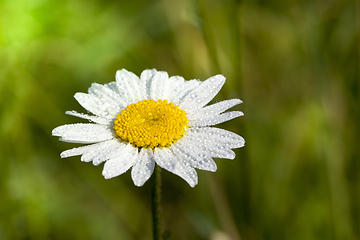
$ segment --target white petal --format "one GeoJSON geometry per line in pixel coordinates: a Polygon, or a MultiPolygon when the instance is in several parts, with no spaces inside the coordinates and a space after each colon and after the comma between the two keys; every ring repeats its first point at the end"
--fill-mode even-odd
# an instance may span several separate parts
{"type": "Polygon", "coordinates": [[[113,90],[112,89],[110,84],[102,85],[101,84],[93,83],[89,89],[88,90],[89,93],[95,96],[101,101],[106,102],[113,106],[113,108],[119,109],[127,106],[125,101],[121,98],[118,92],[113,90]]]}
{"type": "Polygon", "coordinates": [[[185,164],[172,153],[169,149],[165,148],[155,148],[154,157],[157,164],[161,167],[179,176],[185,180],[186,181],[187,181],[190,186],[193,187],[198,183],[197,173],[196,173],[195,169],[190,166],[185,164]]]}
{"type": "Polygon", "coordinates": [[[152,98],[157,100],[158,99],[166,99],[170,102],[177,104],[179,104],[179,101],[183,99],[186,94],[187,94],[201,83],[200,81],[196,80],[185,81],[183,77],[177,76],[168,77],[167,73],[158,71],[155,69],[150,69],[152,70],[147,69],[142,72],[140,78],[141,80],[140,87],[146,89],[147,97],[148,99],[152,98]],[[161,81],[163,81],[163,84],[160,84],[161,81]],[[156,75],[156,79],[152,79],[155,77],[156,75]]]}
{"type": "Polygon", "coordinates": [[[138,149],[134,147],[130,144],[128,144],[123,150],[122,154],[105,162],[102,174],[107,179],[118,176],[126,172],[129,168],[133,166],[138,156],[138,149]]]}
{"type": "Polygon", "coordinates": [[[119,93],[121,97],[125,100],[126,105],[137,102],[144,99],[147,96],[144,96],[142,91],[140,89],[140,81],[138,77],[135,74],[124,69],[116,71],[116,81],[118,88],[119,93]]]}
{"type": "Polygon", "coordinates": [[[179,76],[173,76],[169,78],[169,84],[171,89],[170,93],[166,98],[169,102],[173,102],[174,104],[178,105],[179,103],[184,97],[187,94],[201,83],[200,81],[196,80],[185,81],[183,77],[179,76]]]}
{"type": "Polygon", "coordinates": [[[234,159],[236,155],[235,154],[232,150],[219,145],[216,145],[211,148],[207,149],[206,146],[207,145],[204,145],[204,149],[206,149],[208,154],[212,157],[215,158],[220,158],[233,160],[234,159]]]}
{"type": "Polygon", "coordinates": [[[121,105],[126,105],[125,101],[121,95],[120,97],[120,94],[118,86],[116,82],[111,82],[109,83],[104,85],[105,87],[109,89],[115,93],[117,94],[113,95],[112,94],[112,99],[113,97],[115,101],[121,102],[121,105]]]}
{"type": "Polygon", "coordinates": [[[80,124],[73,124],[63,125],[56,128],[52,132],[52,136],[60,136],[61,141],[77,143],[93,143],[108,140],[114,138],[112,130],[110,127],[104,125],[94,124],[84,124],[78,123],[80,124]]]}
{"type": "Polygon", "coordinates": [[[191,113],[187,113],[187,117],[192,120],[199,119],[207,118],[212,117],[218,115],[223,112],[236,105],[241,103],[243,102],[239,99],[230,99],[232,100],[227,100],[219,102],[203,108],[201,110],[191,113]]]}
{"type": "Polygon", "coordinates": [[[189,128],[188,132],[190,136],[194,136],[193,133],[196,133],[195,137],[198,139],[209,139],[210,141],[217,142],[224,145],[228,148],[239,148],[244,146],[245,142],[244,138],[232,132],[223,129],[212,127],[201,127],[199,128],[189,128]]]}
{"type": "Polygon", "coordinates": [[[231,112],[226,112],[222,114],[218,115],[208,118],[190,121],[189,124],[190,127],[194,127],[209,126],[214,125],[228,121],[237,117],[243,116],[244,114],[240,111],[229,111],[231,112]]]}
{"type": "Polygon", "coordinates": [[[149,179],[153,172],[154,171],[155,163],[153,155],[153,151],[149,148],[142,148],[140,152],[136,163],[133,167],[131,173],[132,178],[135,185],[140,187],[141,186],[149,179]]]}
{"type": "Polygon", "coordinates": [[[153,76],[157,73],[156,69],[146,69],[141,73],[140,80],[140,88],[145,94],[146,97],[143,99],[150,99],[150,89],[151,83],[153,76]]]}
{"type": "Polygon", "coordinates": [[[183,137],[182,141],[178,141],[171,147],[171,151],[179,158],[183,160],[184,163],[189,164],[193,167],[203,170],[205,170],[215,172],[217,169],[217,165],[204,149],[202,149],[196,145],[198,144],[193,142],[187,141],[183,137]]]}
{"type": "Polygon", "coordinates": [[[98,148],[92,150],[85,153],[81,156],[81,161],[87,162],[91,162],[92,161],[95,166],[96,166],[105,161],[109,159],[114,158],[118,156],[123,154],[123,151],[127,145],[120,140],[118,139],[112,139],[114,140],[107,141],[106,144],[99,145],[98,148]]]}
{"type": "Polygon", "coordinates": [[[65,158],[84,154],[88,152],[96,151],[99,149],[100,149],[109,144],[109,142],[113,141],[115,140],[108,140],[110,141],[106,141],[98,143],[85,146],[74,148],[64,151],[60,154],[61,158],[65,158]]]}
{"type": "Polygon", "coordinates": [[[193,145],[198,147],[199,148],[204,152],[210,157],[233,159],[235,158],[235,154],[231,149],[231,145],[226,143],[221,142],[209,135],[206,135],[198,133],[189,132],[183,137],[183,141],[187,141],[189,145],[193,145]]]}
{"type": "Polygon", "coordinates": [[[173,102],[176,106],[179,102],[179,100],[180,94],[184,88],[185,82],[184,78],[180,76],[174,76],[170,77],[168,81],[169,81],[171,89],[170,93],[167,97],[166,99],[170,102],[173,102]]]}
{"type": "Polygon", "coordinates": [[[196,111],[204,106],[212,100],[220,90],[225,82],[225,77],[221,75],[217,75],[210,78],[203,82],[197,87],[187,94],[182,101],[179,106],[182,109],[186,110],[187,112],[191,112],[196,111]]]}
{"type": "Polygon", "coordinates": [[[87,114],[81,113],[79,113],[73,110],[74,111],[67,111],[64,113],[70,115],[84,119],[86,119],[95,123],[102,124],[102,125],[106,125],[110,123],[111,122],[107,119],[97,116],[92,116],[87,114]]]}
{"type": "Polygon", "coordinates": [[[167,96],[171,93],[171,89],[169,83],[170,83],[168,74],[166,73],[168,72],[159,71],[155,73],[151,80],[150,91],[150,98],[155,100],[162,99],[166,99],[167,96]]]}
{"type": "Polygon", "coordinates": [[[74,96],[81,106],[82,106],[87,110],[93,113],[94,114],[104,118],[112,118],[116,115],[117,111],[116,108],[107,102],[99,99],[95,96],[90,94],[82,93],[76,93],[74,96]]]}
{"type": "Polygon", "coordinates": [[[202,82],[194,79],[194,80],[185,81],[185,83],[183,87],[182,86],[180,94],[179,98],[179,101],[183,101],[184,98],[192,91],[199,86],[202,82]]]}

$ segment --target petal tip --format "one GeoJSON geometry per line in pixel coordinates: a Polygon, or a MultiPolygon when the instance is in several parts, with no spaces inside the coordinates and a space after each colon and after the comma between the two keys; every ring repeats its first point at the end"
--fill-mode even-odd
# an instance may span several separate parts
{"type": "Polygon", "coordinates": [[[84,94],[86,93],[76,92],[74,95],[74,97],[77,101],[77,99],[82,97],[83,93],[84,94]]]}
{"type": "Polygon", "coordinates": [[[105,179],[109,179],[112,178],[112,177],[106,169],[105,171],[105,167],[102,172],[102,174],[105,179]]]}
{"type": "Polygon", "coordinates": [[[52,136],[61,136],[60,131],[59,133],[59,128],[62,126],[59,126],[55,128],[52,130],[52,136]]]}
{"type": "Polygon", "coordinates": [[[242,104],[244,102],[242,100],[238,99],[233,99],[236,101],[235,105],[242,104]]]}
{"type": "Polygon", "coordinates": [[[133,179],[134,185],[138,187],[142,187],[143,186],[145,182],[137,181],[133,179]]]}
{"type": "Polygon", "coordinates": [[[106,180],[111,178],[113,178],[109,176],[104,174],[105,173],[102,174],[106,180]]]}
{"type": "Polygon", "coordinates": [[[218,81],[223,84],[225,83],[226,79],[226,77],[221,74],[217,74],[219,75],[216,75],[212,77],[208,78],[211,79],[213,80],[211,81],[218,81]]]}
{"type": "Polygon", "coordinates": [[[216,172],[217,170],[217,165],[215,164],[213,169],[209,170],[212,172],[216,172]]]}
{"type": "Polygon", "coordinates": [[[192,183],[187,183],[191,186],[190,187],[194,188],[198,183],[199,182],[194,182],[192,183]]]}

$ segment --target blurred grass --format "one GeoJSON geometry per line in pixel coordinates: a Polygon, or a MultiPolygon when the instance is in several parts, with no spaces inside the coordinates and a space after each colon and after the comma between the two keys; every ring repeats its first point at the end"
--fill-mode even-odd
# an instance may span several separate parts
{"type": "Polygon", "coordinates": [[[215,173],[199,171],[199,184],[193,189],[173,174],[163,171],[163,196],[166,236],[170,239],[360,239],[360,150],[358,146],[360,131],[359,59],[360,49],[360,3],[351,0],[313,1],[237,1],[233,0],[189,1],[108,1],[0,0],[0,169],[0,239],[151,239],[150,193],[151,180],[141,188],[134,187],[129,173],[111,180],[103,180],[101,168],[82,163],[77,156],[72,159],[60,159],[59,153],[76,145],[60,142],[50,134],[54,127],[80,120],[63,114],[67,110],[83,111],[72,96],[77,92],[85,92],[92,82],[105,83],[113,81],[116,70],[125,68],[139,75],[143,69],[154,67],[190,79],[195,78],[203,80],[217,73],[227,76],[227,82],[216,99],[241,98],[245,104],[235,108],[245,112],[245,117],[222,124],[223,127],[244,136],[247,141],[245,148],[237,150],[235,161],[217,160],[219,170],[215,173]]]}

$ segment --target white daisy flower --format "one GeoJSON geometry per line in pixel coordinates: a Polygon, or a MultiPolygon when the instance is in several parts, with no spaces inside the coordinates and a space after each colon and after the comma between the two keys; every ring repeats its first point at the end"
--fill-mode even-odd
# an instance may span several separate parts
{"type": "Polygon", "coordinates": [[[140,77],[124,69],[116,72],[116,81],[104,85],[93,83],[86,93],[76,93],[74,97],[84,108],[94,115],[90,115],[67,110],[66,114],[89,120],[93,123],[82,123],[62,125],[52,131],[52,136],[59,136],[61,141],[76,143],[92,144],[63,151],[60,156],[64,158],[80,155],[83,162],[91,162],[95,165],[105,162],[102,174],[107,179],[121,175],[132,167],[131,174],[135,186],[142,186],[152,175],[156,163],[161,167],[181,177],[193,188],[198,182],[197,173],[194,168],[215,172],[217,167],[212,158],[221,158],[234,159],[235,153],[230,149],[243,147],[245,142],[241,136],[228,131],[210,126],[224,122],[243,115],[240,111],[223,112],[235,105],[242,103],[240,99],[231,99],[206,106],[216,95],[220,90],[225,82],[225,77],[221,75],[214,76],[203,82],[196,80],[185,81],[182,77],[176,76],[169,77],[167,73],[153,69],[143,71],[140,77]]]}

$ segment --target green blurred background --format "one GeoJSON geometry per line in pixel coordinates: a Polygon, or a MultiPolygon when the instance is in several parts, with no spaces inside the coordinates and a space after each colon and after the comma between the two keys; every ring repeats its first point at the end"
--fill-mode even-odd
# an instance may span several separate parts
{"type": "Polygon", "coordinates": [[[154,68],[190,79],[196,78],[202,80],[219,73],[227,76],[227,82],[215,101],[239,97],[245,103],[233,109],[244,111],[245,116],[220,125],[241,135],[247,140],[245,148],[235,150],[237,157],[233,161],[217,159],[218,171],[214,173],[199,171],[199,184],[193,189],[184,181],[167,171],[162,171],[163,189],[164,236],[168,239],[252,240],[360,239],[360,149],[359,145],[360,125],[360,2],[353,0],[298,0],[294,1],[274,0],[211,0],[137,1],[67,0],[0,0],[0,239],[152,239],[150,194],[152,179],[140,188],[134,186],[128,173],[107,181],[100,175],[103,167],[81,162],[79,157],[60,159],[60,152],[79,145],[61,142],[50,134],[55,126],[83,121],[64,114],[66,110],[84,111],[72,96],[77,92],[85,92],[92,82],[107,83],[114,80],[116,70],[125,68],[139,75],[143,69],[154,68]]]}

